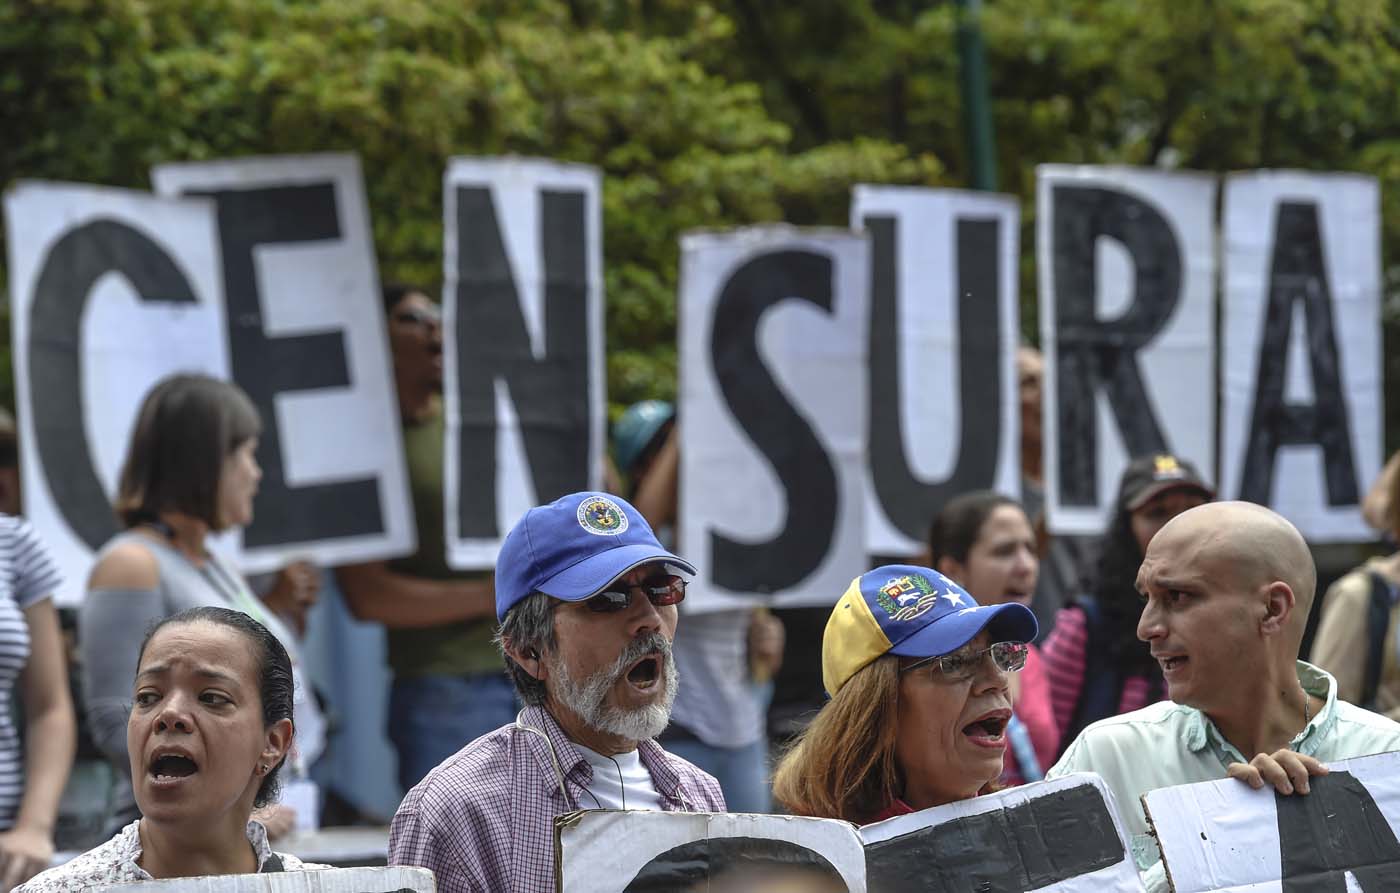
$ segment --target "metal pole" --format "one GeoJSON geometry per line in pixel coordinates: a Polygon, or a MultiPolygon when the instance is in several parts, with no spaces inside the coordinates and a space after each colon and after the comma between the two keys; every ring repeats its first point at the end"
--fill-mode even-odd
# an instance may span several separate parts
{"type": "Polygon", "coordinates": [[[958,12],[957,41],[960,64],[960,78],[971,187],[975,189],[993,191],[997,190],[996,159],[984,45],[980,28],[982,0],[957,0],[958,12]]]}

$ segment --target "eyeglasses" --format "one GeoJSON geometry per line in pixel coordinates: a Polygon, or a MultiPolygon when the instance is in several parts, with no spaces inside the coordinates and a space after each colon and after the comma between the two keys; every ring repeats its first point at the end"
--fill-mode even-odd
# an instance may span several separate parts
{"type": "Polygon", "coordinates": [[[442,322],[440,312],[435,309],[431,310],[413,308],[398,311],[393,314],[393,321],[406,325],[416,326],[423,329],[429,329],[439,326],[442,322]]]}
{"type": "Polygon", "coordinates": [[[1026,643],[998,642],[985,649],[926,658],[902,668],[899,672],[904,673],[924,667],[935,669],[948,681],[966,681],[975,675],[984,657],[990,655],[996,668],[1003,672],[1019,672],[1024,666],[1030,648],[1026,643]]]}
{"type": "Polygon", "coordinates": [[[584,602],[590,612],[603,614],[624,611],[630,607],[633,593],[640,592],[648,597],[652,605],[659,607],[677,604],[684,599],[687,581],[680,576],[667,574],[652,577],[635,584],[627,584],[619,581],[609,584],[610,588],[591,597],[584,602]]]}

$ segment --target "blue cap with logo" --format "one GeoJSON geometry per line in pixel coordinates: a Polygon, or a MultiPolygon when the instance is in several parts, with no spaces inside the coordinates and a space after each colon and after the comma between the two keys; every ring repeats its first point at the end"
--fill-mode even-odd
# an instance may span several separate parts
{"type": "Polygon", "coordinates": [[[602,492],[584,492],[567,495],[547,505],[530,509],[507,535],[498,554],[495,578],[496,615],[501,621],[511,607],[535,591],[566,601],[582,601],[600,592],[614,579],[643,564],[660,561],[672,565],[680,572],[693,576],[697,573],[692,565],[662,547],[644,517],[625,500],[602,492]]]}
{"type": "Polygon", "coordinates": [[[933,569],[914,566],[890,565],[871,570],[853,581],[834,608],[823,635],[822,652],[823,681],[828,694],[833,696],[856,672],[886,653],[917,658],[940,656],[957,650],[977,636],[984,628],[989,628],[994,641],[1032,642],[1038,633],[1038,623],[1029,608],[1018,603],[981,606],[963,588],[933,569]]]}

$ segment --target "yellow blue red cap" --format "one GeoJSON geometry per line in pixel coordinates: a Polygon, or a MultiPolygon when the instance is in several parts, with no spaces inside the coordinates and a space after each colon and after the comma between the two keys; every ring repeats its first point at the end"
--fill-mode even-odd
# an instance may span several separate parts
{"type": "Polygon", "coordinates": [[[1020,603],[981,606],[962,587],[933,569],[906,565],[887,565],[875,569],[853,580],[836,605],[826,627],[822,645],[823,682],[831,697],[858,671],[886,653],[918,658],[938,656],[957,650],[989,626],[995,641],[1028,642],[1035,640],[1039,628],[1032,612],[1020,603]]]}

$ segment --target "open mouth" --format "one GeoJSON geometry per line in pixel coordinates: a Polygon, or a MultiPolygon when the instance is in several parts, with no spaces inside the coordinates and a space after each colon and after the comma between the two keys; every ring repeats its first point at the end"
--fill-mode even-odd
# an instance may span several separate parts
{"type": "Polygon", "coordinates": [[[964,726],[961,731],[966,736],[974,743],[989,747],[999,747],[1004,746],[1006,729],[1009,723],[1010,715],[1009,711],[997,711],[986,715],[964,726]]]}
{"type": "Polygon", "coordinates": [[[654,687],[661,675],[661,662],[658,655],[649,655],[633,665],[626,675],[629,682],[638,689],[646,690],[654,687]]]}
{"type": "Polygon", "coordinates": [[[1164,673],[1170,673],[1185,666],[1188,660],[1186,656],[1158,656],[1159,663],[1162,668],[1164,673]]]}
{"type": "Polygon", "coordinates": [[[158,756],[150,762],[148,769],[150,776],[158,782],[167,782],[188,777],[198,772],[198,767],[194,760],[181,754],[167,753],[158,756]]]}

